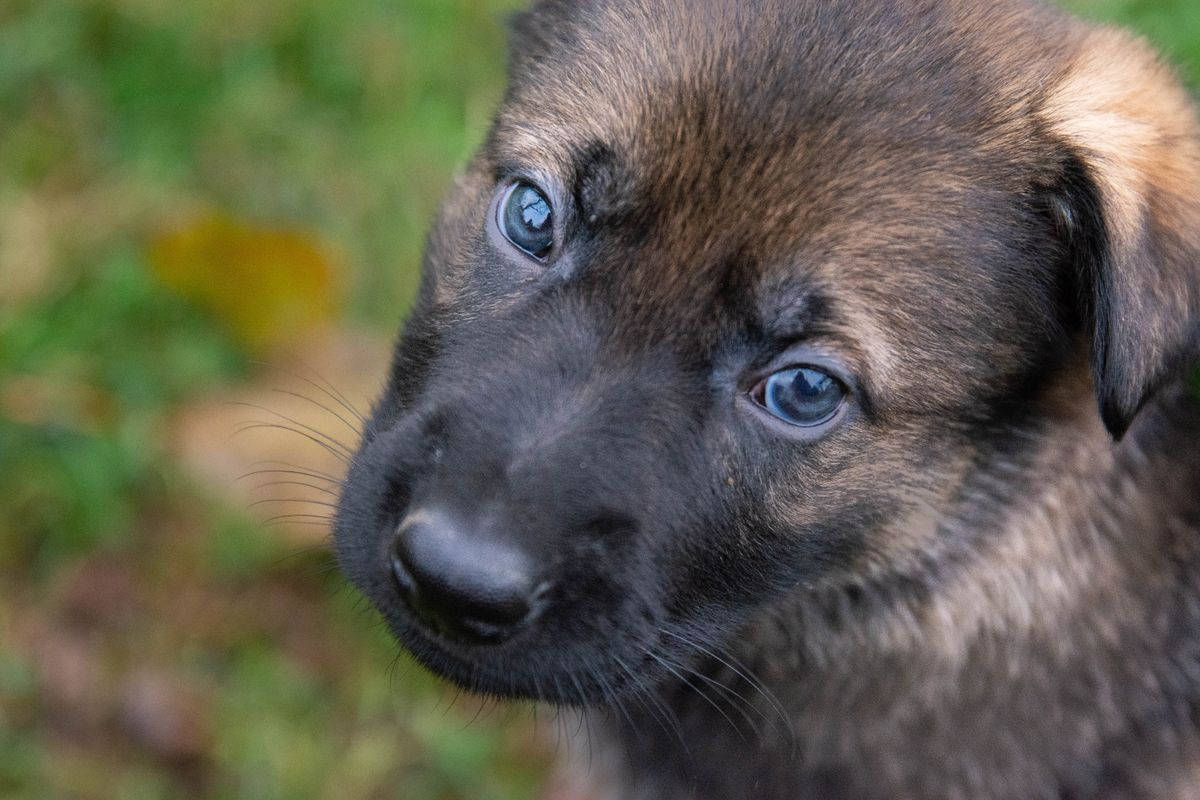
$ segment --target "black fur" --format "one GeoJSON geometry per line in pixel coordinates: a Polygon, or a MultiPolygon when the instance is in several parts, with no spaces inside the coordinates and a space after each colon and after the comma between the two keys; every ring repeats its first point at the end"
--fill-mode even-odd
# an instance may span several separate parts
{"type": "MultiPolygon", "coordinates": [[[[1096,149],[1069,137],[1056,92],[1101,41],[1063,14],[1030,2],[807,0],[545,0],[515,22],[511,86],[487,141],[447,203],[430,239],[422,291],[348,477],[335,528],[340,564],[421,663],[471,691],[609,710],[598,735],[613,769],[596,769],[596,788],[628,798],[1178,798],[1200,796],[1200,540],[1200,412],[1179,386],[1194,343],[1200,290],[1155,308],[1155,292],[1200,281],[1199,211],[1185,200],[1151,201],[1136,242],[1123,239],[1121,192],[1096,149]],[[529,557],[541,586],[537,616],[506,641],[482,645],[444,636],[411,614],[391,575],[396,531],[430,509],[454,518],[465,543],[500,543],[529,557]],[[755,382],[792,364],[818,364],[846,384],[848,405],[820,436],[788,428],[751,402],[755,382]],[[554,204],[559,243],[544,264],[516,252],[495,229],[496,198],[514,179],[537,182],[554,204]]],[[[1151,190],[1168,167],[1137,161],[1151,190]]]]}

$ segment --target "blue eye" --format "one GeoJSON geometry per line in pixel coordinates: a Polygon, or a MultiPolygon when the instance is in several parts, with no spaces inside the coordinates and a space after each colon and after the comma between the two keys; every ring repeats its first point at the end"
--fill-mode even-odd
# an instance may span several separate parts
{"type": "Polygon", "coordinates": [[[517,182],[508,192],[501,203],[498,222],[502,233],[509,242],[527,254],[540,259],[549,254],[554,244],[554,226],[553,211],[550,202],[541,190],[527,182],[517,182]]]}
{"type": "Polygon", "coordinates": [[[753,400],[777,418],[791,425],[808,428],[819,426],[833,418],[844,402],[845,390],[840,381],[823,371],[812,367],[794,367],[775,373],[759,384],[751,393],[753,400]]]}

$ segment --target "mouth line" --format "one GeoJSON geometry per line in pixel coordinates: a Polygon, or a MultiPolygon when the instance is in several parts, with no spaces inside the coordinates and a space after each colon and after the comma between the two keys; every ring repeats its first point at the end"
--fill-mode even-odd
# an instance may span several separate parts
{"type": "Polygon", "coordinates": [[[467,648],[426,630],[401,608],[381,609],[381,613],[399,646],[426,669],[439,677],[475,694],[577,707],[605,705],[621,697],[636,694],[649,688],[652,682],[646,680],[646,670],[653,670],[656,660],[653,653],[643,650],[626,662],[616,655],[620,642],[606,643],[600,664],[578,654],[567,657],[533,650],[521,641],[467,648]]]}

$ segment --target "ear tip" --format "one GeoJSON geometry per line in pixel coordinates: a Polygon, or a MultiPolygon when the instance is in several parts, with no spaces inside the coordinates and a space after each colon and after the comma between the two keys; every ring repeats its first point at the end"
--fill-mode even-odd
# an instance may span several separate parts
{"type": "Polygon", "coordinates": [[[1200,373],[1194,380],[1186,376],[1180,378],[1178,383],[1161,379],[1155,381],[1145,388],[1144,394],[1135,395],[1117,390],[1105,390],[1102,385],[1097,387],[1097,395],[1101,420],[1116,443],[1121,441],[1144,408],[1154,398],[1169,394],[1173,396],[1176,391],[1192,394],[1200,401],[1200,387],[1193,389],[1192,383],[1200,384],[1200,373]],[[1175,387],[1170,392],[1167,387],[1175,387]]]}
{"type": "Polygon", "coordinates": [[[1105,403],[1101,408],[1101,417],[1105,426],[1115,443],[1119,443],[1127,432],[1132,422],[1132,416],[1105,403]]]}
{"type": "Polygon", "coordinates": [[[1102,422],[1115,442],[1120,442],[1127,432],[1140,409],[1144,398],[1134,398],[1123,396],[1121,392],[1106,388],[1102,382],[1097,388],[1099,410],[1102,422]]]}

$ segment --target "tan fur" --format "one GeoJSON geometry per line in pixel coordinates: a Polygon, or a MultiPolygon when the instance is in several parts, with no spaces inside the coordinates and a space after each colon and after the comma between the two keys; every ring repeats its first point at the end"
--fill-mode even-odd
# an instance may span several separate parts
{"type": "MultiPolygon", "coordinates": [[[[1197,216],[1196,186],[1200,184],[1200,130],[1190,100],[1175,76],[1144,43],[1121,31],[1103,28],[1088,36],[1073,63],[1050,94],[1043,112],[1053,131],[1091,155],[1101,181],[1115,235],[1124,244],[1138,236],[1149,215],[1157,213],[1177,214],[1189,211],[1197,216]]],[[[1191,287],[1165,286],[1164,296],[1173,291],[1191,287]]]]}
{"type": "Polygon", "coordinates": [[[1177,800],[1200,796],[1200,451],[1200,413],[1184,384],[1200,327],[1200,125],[1185,90],[1141,41],[1025,0],[543,0],[516,23],[512,85],[485,146],[458,183],[431,236],[424,295],[353,473],[340,532],[346,565],[425,664],[473,690],[615,706],[594,728],[593,789],[626,800],[834,800],[1177,800]],[[421,608],[421,593],[378,562],[390,535],[354,529],[398,513],[411,495],[410,516],[441,506],[480,527],[455,536],[524,548],[552,591],[546,612],[500,645],[441,641],[446,619],[421,608]],[[769,373],[805,365],[829,372],[846,390],[835,416],[791,427],[755,393],[769,373]],[[506,246],[493,210],[514,181],[535,183],[555,209],[559,240],[543,261],[506,246]]]}

